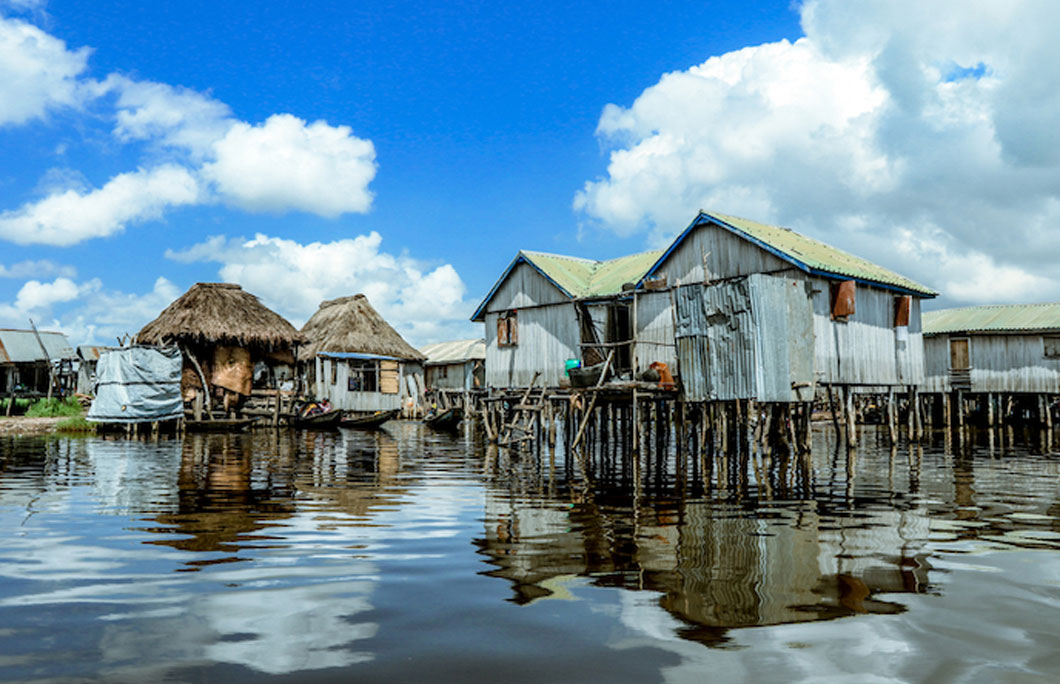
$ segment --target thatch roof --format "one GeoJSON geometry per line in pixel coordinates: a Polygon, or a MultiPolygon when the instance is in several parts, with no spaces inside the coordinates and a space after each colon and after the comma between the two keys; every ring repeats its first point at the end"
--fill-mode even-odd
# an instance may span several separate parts
{"type": "Polygon", "coordinates": [[[270,350],[287,349],[305,342],[305,338],[285,319],[262,304],[257,297],[245,291],[237,284],[221,283],[197,283],[171,304],[153,321],[147,324],[137,335],[137,341],[142,344],[161,344],[168,341],[214,344],[248,347],[263,347],[270,350]]]}
{"type": "Polygon", "coordinates": [[[300,353],[300,357],[307,359],[320,352],[358,353],[388,356],[406,360],[423,361],[425,356],[407,343],[373,308],[363,293],[322,302],[318,310],[301,329],[310,342],[300,353]]]}

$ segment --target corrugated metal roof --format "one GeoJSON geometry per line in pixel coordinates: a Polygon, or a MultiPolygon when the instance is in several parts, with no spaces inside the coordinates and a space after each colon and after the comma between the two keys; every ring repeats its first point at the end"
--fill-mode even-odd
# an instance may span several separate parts
{"type": "MultiPolygon", "coordinates": [[[[33,330],[20,330],[0,329],[0,363],[29,363],[46,360],[33,330]]],[[[40,331],[39,335],[51,360],[76,358],[75,352],[64,335],[57,332],[40,331]]]]}
{"type": "Polygon", "coordinates": [[[425,346],[419,350],[427,357],[426,365],[438,365],[454,363],[460,363],[471,360],[484,360],[486,355],[485,339],[472,339],[468,340],[448,341],[425,346]]]}
{"type": "Polygon", "coordinates": [[[509,265],[479,306],[471,320],[482,321],[485,307],[514,268],[521,262],[529,263],[568,297],[575,299],[590,297],[603,297],[619,294],[624,283],[638,283],[663,254],[660,249],[604,261],[522,250],[509,265]]]}
{"type": "Polygon", "coordinates": [[[520,253],[571,296],[577,298],[614,295],[620,293],[623,283],[635,283],[640,280],[662,254],[661,249],[617,258],[605,261],[598,261],[538,252],[522,251],[520,253]]]}
{"type": "Polygon", "coordinates": [[[935,297],[938,293],[923,285],[872,262],[788,229],[728,215],[701,211],[697,218],[675,241],[648,273],[652,272],[694,228],[707,222],[716,224],[755,243],[774,254],[809,272],[847,277],[890,286],[924,296],[935,297]]]}
{"type": "Polygon", "coordinates": [[[959,332],[1022,331],[1060,330],[1060,303],[1041,303],[1037,304],[1005,305],[989,305],[922,312],[923,334],[938,334],[959,332]]]}
{"type": "Polygon", "coordinates": [[[77,347],[77,352],[79,357],[87,361],[98,361],[103,353],[110,350],[119,349],[119,347],[86,345],[81,345],[77,347]]]}

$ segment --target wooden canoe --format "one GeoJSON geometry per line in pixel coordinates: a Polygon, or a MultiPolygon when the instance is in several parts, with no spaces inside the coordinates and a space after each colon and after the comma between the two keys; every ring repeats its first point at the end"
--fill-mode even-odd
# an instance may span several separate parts
{"type": "Polygon", "coordinates": [[[433,429],[444,430],[452,430],[456,428],[462,419],[462,413],[460,409],[453,408],[424,418],[424,423],[433,429]]]}
{"type": "Polygon", "coordinates": [[[256,422],[258,418],[235,418],[237,419],[191,420],[185,420],[185,431],[198,433],[211,432],[240,432],[256,422]]]}
{"type": "Polygon", "coordinates": [[[373,413],[348,416],[344,417],[339,423],[339,427],[345,428],[362,429],[372,429],[380,427],[384,423],[395,418],[400,414],[400,408],[386,411],[377,411],[373,413]]]}
{"type": "Polygon", "coordinates": [[[337,427],[343,416],[343,411],[336,409],[312,415],[306,417],[296,416],[291,419],[291,425],[298,428],[307,429],[329,429],[337,427]]]}

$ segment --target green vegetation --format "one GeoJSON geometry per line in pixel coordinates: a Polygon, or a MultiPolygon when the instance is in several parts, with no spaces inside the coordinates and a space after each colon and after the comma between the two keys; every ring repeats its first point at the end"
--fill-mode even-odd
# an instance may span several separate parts
{"type": "Polygon", "coordinates": [[[56,417],[65,416],[74,417],[83,415],[83,410],[79,402],[73,398],[59,399],[61,398],[54,398],[50,399],[41,399],[29,407],[25,414],[28,417],[56,417]]]}
{"type": "MultiPolygon", "coordinates": [[[[32,402],[32,401],[28,399],[16,398],[13,411],[13,415],[19,415],[24,413],[28,409],[32,402]]],[[[0,416],[7,414],[7,409],[10,398],[4,398],[0,400],[0,416]]]]}
{"type": "Polygon", "coordinates": [[[61,422],[56,425],[56,431],[63,433],[95,433],[97,428],[97,424],[87,420],[82,416],[75,416],[61,422]]]}

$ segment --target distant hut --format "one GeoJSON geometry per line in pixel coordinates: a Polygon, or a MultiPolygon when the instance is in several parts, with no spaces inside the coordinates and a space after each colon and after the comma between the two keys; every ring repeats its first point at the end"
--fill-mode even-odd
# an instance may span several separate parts
{"type": "Polygon", "coordinates": [[[565,366],[569,360],[579,360],[588,366],[602,362],[613,351],[612,367],[619,373],[632,372],[635,333],[631,290],[663,253],[654,251],[603,261],[521,250],[494,285],[472,317],[473,321],[485,323],[486,369],[486,387],[509,388],[527,387],[539,371],[538,386],[557,387],[566,382],[565,366]]]}
{"type": "Polygon", "coordinates": [[[422,347],[420,351],[426,356],[425,369],[425,383],[428,390],[457,391],[469,391],[483,388],[485,381],[485,339],[476,339],[442,342],[422,347]]]}
{"type": "Polygon", "coordinates": [[[76,354],[65,336],[58,332],[25,330],[0,329],[0,392],[5,396],[39,397],[48,394],[53,375],[61,390],[72,389],[74,381],[72,363],[76,358],[76,354]]]}
{"type": "Polygon", "coordinates": [[[423,391],[423,363],[425,356],[407,343],[374,309],[362,293],[322,302],[317,312],[307,322],[301,332],[309,341],[302,354],[310,386],[317,400],[328,399],[332,408],[360,412],[403,409],[409,414],[418,412],[423,391]]]}
{"type": "Polygon", "coordinates": [[[184,354],[182,390],[186,401],[199,397],[204,377],[212,395],[223,395],[226,409],[236,406],[250,395],[256,379],[260,388],[270,387],[294,365],[296,348],[306,340],[288,321],[262,304],[257,297],[245,291],[238,284],[220,283],[197,283],[142,329],[135,338],[138,344],[179,346],[184,354]]]}
{"type": "MultiPolygon", "coordinates": [[[[925,391],[971,401],[979,410],[984,422],[991,424],[1013,414],[1014,409],[1022,408],[1032,415],[1040,415],[1047,424],[1051,417],[1046,407],[1060,395],[1060,303],[976,306],[926,312],[923,317],[924,325],[926,376],[925,391]]],[[[968,409],[962,403],[957,418],[962,420],[968,409]]]]}

